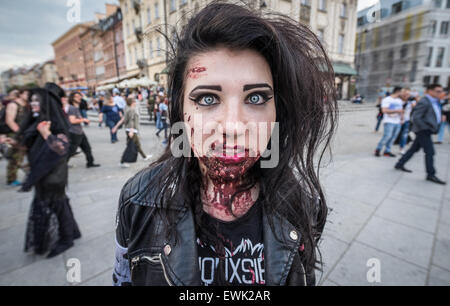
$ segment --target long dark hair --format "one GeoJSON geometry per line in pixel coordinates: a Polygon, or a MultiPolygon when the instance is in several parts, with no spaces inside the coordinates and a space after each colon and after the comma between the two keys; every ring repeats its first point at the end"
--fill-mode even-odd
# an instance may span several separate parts
{"type": "MultiPolygon", "coordinates": [[[[260,183],[261,194],[260,199],[273,231],[273,216],[278,215],[292,223],[301,234],[304,250],[300,256],[308,274],[320,267],[321,259],[316,254],[317,245],[326,221],[327,211],[326,200],[319,181],[319,169],[322,158],[327,148],[336,126],[337,112],[333,69],[325,51],[317,37],[305,26],[284,15],[273,13],[262,16],[244,6],[216,1],[208,5],[192,18],[177,37],[176,48],[172,48],[172,55],[169,78],[169,92],[172,100],[169,105],[170,123],[183,121],[183,108],[184,84],[187,73],[187,62],[194,56],[222,46],[233,50],[251,49],[261,54],[266,60],[271,68],[274,84],[276,111],[276,117],[279,124],[280,154],[278,167],[270,169],[262,169],[258,161],[250,171],[250,180],[247,190],[256,182],[260,183]]],[[[202,219],[203,212],[201,199],[202,179],[197,158],[173,157],[169,146],[163,155],[151,167],[160,166],[163,170],[158,172],[149,184],[152,190],[158,190],[157,205],[169,208],[181,195],[186,206],[191,208],[195,215],[197,233],[203,230],[202,219]]],[[[175,220],[166,217],[167,235],[174,234],[175,220]]],[[[171,140],[187,136],[171,134],[171,140]]],[[[208,236],[214,240],[218,237],[208,236]]]]}

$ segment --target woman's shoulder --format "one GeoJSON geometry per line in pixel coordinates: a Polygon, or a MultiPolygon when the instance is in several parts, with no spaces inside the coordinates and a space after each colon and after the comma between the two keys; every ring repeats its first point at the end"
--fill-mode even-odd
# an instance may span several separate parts
{"type": "MultiPolygon", "coordinates": [[[[162,196],[161,190],[165,189],[166,191],[171,189],[171,187],[165,188],[160,182],[166,180],[160,176],[164,173],[166,163],[162,162],[151,166],[140,171],[126,182],[122,189],[119,201],[119,208],[124,207],[134,207],[138,206],[159,208],[160,209],[165,209],[165,203],[161,204],[164,201],[160,201],[162,196]]],[[[172,205],[170,209],[179,210],[184,209],[183,202],[178,199],[174,202],[179,205],[172,205]]]]}
{"type": "Polygon", "coordinates": [[[124,203],[132,201],[142,205],[149,205],[149,196],[150,191],[148,187],[155,176],[161,171],[162,166],[160,163],[159,165],[151,166],[140,171],[128,180],[123,187],[121,192],[120,201],[122,203],[124,203]]]}

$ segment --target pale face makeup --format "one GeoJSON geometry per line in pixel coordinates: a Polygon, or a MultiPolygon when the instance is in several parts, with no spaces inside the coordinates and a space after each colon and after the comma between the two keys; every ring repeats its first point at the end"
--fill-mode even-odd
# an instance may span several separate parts
{"type": "MultiPolygon", "coordinates": [[[[198,55],[189,60],[185,81],[183,106],[184,120],[188,127],[188,137],[195,157],[199,158],[200,167],[203,175],[210,183],[206,195],[207,201],[213,204],[214,209],[207,211],[212,215],[223,220],[233,220],[233,216],[223,208],[223,203],[228,199],[247,171],[257,162],[261,154],[261,148],[265,148],[270,138],[272,124],[276,119],[276,111],[274,97],[273,80],[270,68],[263,56],[252,50],[247,50],[232,51],[225,48],[221,48],[198,55]],[[252,133],[246,127],[250,125],[263,123],[266,130],[257,129],[252,133]],[[262,144],[260,140],[260,133],[264,133],[269,136],[262,144]]],[[[246,212],[256,199],[258,195],[258,187],[248,193],[236,198],[233,202],[233,213],[239,216],[246,212]]]]}

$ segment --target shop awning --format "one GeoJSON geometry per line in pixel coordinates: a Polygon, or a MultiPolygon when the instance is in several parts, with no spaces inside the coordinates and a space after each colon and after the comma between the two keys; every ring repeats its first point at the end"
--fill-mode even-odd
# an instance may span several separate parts
{"type": "Polygon", "coordinates": [[[356,70],[352,68],[349,64],[343,63],[333,63],[333,68],[336,76],[337,75],[346,75],[348,76],[357,75],[357,74],[356,70]]]}

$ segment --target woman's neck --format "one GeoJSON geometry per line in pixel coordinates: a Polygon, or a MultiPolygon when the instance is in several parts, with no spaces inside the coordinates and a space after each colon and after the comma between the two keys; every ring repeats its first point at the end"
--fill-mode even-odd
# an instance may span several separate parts
{"type": "Polygon", "coordinates": [[[235,196],[232,203],[232,212],[230,211],[228,203],[236,192],[238,188],[242,184],[242,180],[227,181],[212,179],[209,176],[205,175],[203,179],[205,188],[202,191],[202,196],[203,210],[211,216],[222,221],[233,221],[242,216],[253,206],[257,199],[259,194],[259,184],[257,184],[248,190],[240,193],[235,196]]]}

